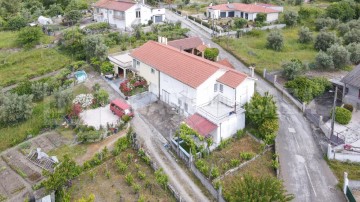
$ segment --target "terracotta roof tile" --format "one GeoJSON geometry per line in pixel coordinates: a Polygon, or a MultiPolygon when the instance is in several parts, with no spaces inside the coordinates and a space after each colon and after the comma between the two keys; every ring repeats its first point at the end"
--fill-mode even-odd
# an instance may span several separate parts
{"type": "Polygon", "coordinates": [[[233,65],[225,58],[225,59],[217,61],[217,63],[221,64],[230,68],[235,69],[233,65]]]}
{"type": "Polygon", "coordinates": [[[198,47],[198,46],[203,44],[203,41],[198,37],[192,37],[188,38],[180,39],[177,40],[169,41],[168,44],[169,45],[175,48],[185,50],[194,48],[198,47]]]}
{"type": "Polygon", "coordinates": [[[235,88],[239,86],[247,77],[247,75],[239,72],[233,71],[227,71],[226,73],[221,76],[221,77],[217,79],[217,81],[226,85],[230,87],[235,88]]]}
{"type": "Polygon", "coordinates": [[[204,52],[206,48],[209,48],[205,45],[202,44],[198,46],[197,45],[196,49],[201,52],[204,52]]]}
{"type": "Polygon", "coordinates": [[[221,4],[213,6],[210,6],[207,8],[211,9],[225,11],[232,11],[236,10],[245,12],[250,13],[279,13],[281,12],[264,6],[252,4],[234,3],[230,3],[232,4],[221,4]]]}
{"type": "Polygon", "coordinates": [[[104,8],[112,10],[121,11],[125,11],[129,9],[130,8],[135,5],[135,3],[131,1],[127,1],[125,0],[121,1],[117,0],[101,0],[97,2],[96,2],[94,6],[95,7],[104,8]]]}
{"type": "Polygon", "coordinates": [[[192,128],[196,131],[201,135],[205,137],[206,136],[208,135],[218,127],[216,125],[200,115],[196,113],[186,119],[185,122],[188,126],[192,128]]]}

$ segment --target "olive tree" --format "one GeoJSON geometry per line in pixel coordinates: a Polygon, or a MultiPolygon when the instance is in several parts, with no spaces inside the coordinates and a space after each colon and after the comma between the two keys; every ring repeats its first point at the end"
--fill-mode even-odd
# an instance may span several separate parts
{"type": "Polygon", "coordinates": [[[310,31],[308,27],[301,27],[298,33],[299,39],[297,40],[301,43],[310,43],[313,39],[312,33],[310,31]]]}
{"type": "Polygon", "coordinates": [[[336,44],[334,44],[328,49],[327,50],[327,54],[332,57],[334,65],[334,67],[339,69],[344,67],[350,63],[350,54],[346,48],[340,45],[336,44]]]}
{"type": "Polygon", "coordinates": [[[26,27],[22,29],[21,29],[17,37],[17,41],[22,45],[29,47],[31,47],[37,44],[40,40],[43,35],[43,33],[39,27],[26,27]]]}
{"type": "Polygon", "coordinates": [[[320,51],[317,55],[315,59],[315,63],[317,68],[326,69],[333,69],[334,67],[333,59],[332,56],[328,55],[326,52],[322,51],[320,51]]]}
{"type": "Polygon", "coordinates": [[[336,35],[335,33],[331,32],[321,31],[317,36],[315,40],[314,48],[318,50],[326,51],[329,48],[334,44],[339,42],[339,40],[336,35]]]}
{"type": "Polygon", "coordinates": [[[288,11],[284,13],[284,21],[287,26],[295,26],[297,24],[298,18],[298,13],[293,11],[288,11]]]}
{"type": "Polygon", "coordinates": [[[343,38],[344,38],[344,40],[345,44],[356,43],[360,43],[360,29],[353,29],[351,30],[345,34],[343,38]]]}
{"type": "Polygon", "coordinates": [[[292,59],[291,61],[282,65],[283,70],[283,74],[287,79],[292,80],[298,75],[301,73],[304,68],[304,66],[300,60],[296,59],[292,59]]]}
{"type": "Polygon", "coordinates": [[[49,87],[48,89],[48,84],[46,83],[38,82],[34,82],[36,83],[32,83],[31,88],[32,93],[34,97],[34,100],[38,101],[43,99],[48,93],[49,87]]]}
{"type": "Polygon", "coordinates": [[[0,122],[7,124],[11,124],[28,119],[31,116],[33,107],[32,103],[33,95],[19,95],[15,93],[9,93],[3,94],[1,90],[0,93],[0,122]]]}
{"type": "Polygon", "coordinates": [[[83,41],[83,45],[86,57],[89,62],[90,58],[96,58],[100,60],[100,61],[104,61],[106,59],[107,55],[107,46],[106,46],[102,37],[97,35],[92,35],[85,37],[83,41]]]}
{"type": "Polygon", "coordinates": [[[352,43],[350,44],[346,47],[347,49],[350,53],[350,61],[354,64],[359,64],[360,62],[360,43],[352,43]]]}
{"type": "Polygon", "coordinates": [[[272,49],[276,51],[280,51],[283,47],[284,43],[283,36],[280,32],[279,30],[275,29],[272,31],[271,31],[267,38],[267,46],[272,49]]]}

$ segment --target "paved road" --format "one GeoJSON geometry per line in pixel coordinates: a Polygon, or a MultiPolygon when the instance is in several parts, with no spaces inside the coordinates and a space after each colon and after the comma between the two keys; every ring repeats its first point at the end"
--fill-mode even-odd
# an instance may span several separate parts
{"type": "Polygon", "coordinates": [[[210,201],[202,192],[199,188],[188,175],[184,171],[178,164],[168,151],[166,151],[163,145],[167,142],[163,136],[153,127],[149,123],[145,122],[143,118],[140,117],[141,115],[137,113],[133,119],[134,129],[143,143],[147,150],[150,154],[153,160],[162,168],[169,178],[170,183],[180,194],[182,198],[182,201],[188,201],[186,202],[194,201],[205,202],[210,201]]]}
{"type": "MultiPolygon", "coordinates": [[[[294,201],[308,202],[321,201],[335,201],[337,202],[346,201],[343,194],[336,186],[338,182],[323,158],[323,155],[315,141],[313,136],[313,132],[308,121],[304,117],[301,112],[286,99],[276,89],[258,76],[256,90],[261,93],[268,91],[275,97],[279,109],[278,111],[280,119],[280,130],[276,141],[280,160],[280,178],[284,180],[284,184],[289,193],[293,193],[296,197],[294,201]],[[296,133],[290,133],[288,128],[294,129],[296,133]]],[[[182,26],[190,29],[190,35],[201,37],[205,43],[210,45],[219,49],[221,58],[226,58],[234,65],[237,70],[248,73],[249,69],[238,60],[215,43],[211,41],[210,34],[183,18],[167,10],[166,17],[171,21],[181,20],[182,26]]]]}

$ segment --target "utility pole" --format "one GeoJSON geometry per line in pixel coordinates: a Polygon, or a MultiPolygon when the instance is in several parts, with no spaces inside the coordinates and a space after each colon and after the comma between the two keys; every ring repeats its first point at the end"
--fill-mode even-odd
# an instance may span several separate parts
{"type": "Polygon", "coordinates": [[[335,92],[333,106],[332,115],[331,130],[331,134],[330,139],[334,134],[334,126],[335,118],[336,108],[337,94],[338,88],[336,85],[335,92]]]}

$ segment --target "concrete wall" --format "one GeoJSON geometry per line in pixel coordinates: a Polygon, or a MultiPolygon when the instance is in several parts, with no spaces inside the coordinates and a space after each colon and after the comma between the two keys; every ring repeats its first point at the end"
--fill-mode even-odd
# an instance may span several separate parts
{"type": "Polygon", "coordinates": [[[224,140],[229,138],[236,133],[236,131],[244,128],[245,126],[245,112],[241,112],[243,113],[234,114],[230,116],[226,119],[220,124],[218,126],[214,140],[215,143],[218,144],[220,143],[221,139],[224,140]]]}
{"type": "Polygon", "coordinates": [[[183,110],[185,115],[187,116],[195,113],[196,107],[197,90],[171,77],[161,72],[160,73],[160,99],[165,102],[166,102],[172,106],[176,106],[183,110]],[[188,107],[187,112],[185,109],[185,103],[186,103],[188,107]],[[168,92],[168,97],[166,96],[164,91],[168,92]],[[179,105],[179,100],[181,100],[181,105],[179,105]]]}
{"type": "Polygon", "coordinates": [[[344,98],[343,101],[344,103],[351,104],[355,107],[358,108],[360,108],[360,103],[359,92],[359,88],[357,88],[353,86],[347,85],[346,87],[348,88],[348,92],[344,98]]]}
{"type": "Polygon", "coordinates": [[[353,153],[349,153],[339,152],[334,151],[334,149],[329,143],[328,146],[327,155],[328,159],[332,159],[344,162],[348,161],[355,162],[360,162],[360,154],[353,153]]]}

